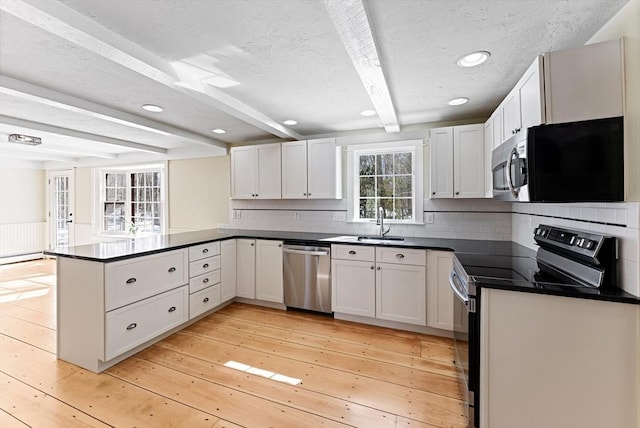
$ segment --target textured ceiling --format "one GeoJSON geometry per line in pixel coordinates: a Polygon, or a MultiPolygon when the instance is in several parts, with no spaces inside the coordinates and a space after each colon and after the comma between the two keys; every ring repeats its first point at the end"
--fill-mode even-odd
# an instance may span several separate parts
{"type": "MultiPolygon", "coordinates": [[[[36,1],[4,0],[0,1],[0,78],[11,78],[0,83],[0,118],[16,118],[102,136],[161,147],[169,151],[197,147],[202,154],[220,155],[228,143],[302,138],[351,131],[384,133],[377,115],[366,119],[358,113],[373,106],[322,0],[226,0],[204,1],[164,0],[40,0],[36,1]],[[97,111],[142,124],[148,128],[123,125],[91,113],[97,111]],[[155,114],[139,109],[144,102],[164,106],[164,112],[155,114]],[[83,105],[83,112],[60,108],[60,104],[83,105]],[[280,123],[285,119],[296,119],[300,124],[288,128],[280,123]],[[212,134],[214,128],[226,128],[226,135],[212,134]],[[59,104],[42,101],[53,97],[59,104]],[[165,133],[148,131],[155,127],[165,133]]],[[[408,125],[488,117],[538,53],[582,45],[625,4],[626,0],[365,0],[364,4],[401,130],[408,125]],[[459,56],[479,49],[492,52],[488,62],[474,69],[461,69],[455,64],[459,56]],[[449,107],[446,100],[463,95],[471,100],[465,106],[449,107]]],[[[111,152],[125,156],[128,150],[115,149],[111,152]]]]}

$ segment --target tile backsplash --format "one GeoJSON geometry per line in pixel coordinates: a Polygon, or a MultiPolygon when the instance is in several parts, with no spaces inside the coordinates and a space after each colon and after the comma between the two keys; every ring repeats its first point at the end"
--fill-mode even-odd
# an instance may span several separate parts
{"type": "MultiPolygon", "coordinates": [[[[623,288],[636,296],[640,296],[639,250],[640,246],[640,203],[617,203],[553,204],[500,202],[489,199],[424,199],[424,225],[406,225],[392,224],[390,234],[394,236],[513,241],[534,250],[533,229],[542,223],[606,233],[619,238],[619,274],[623,288]],[[433,223],[427,222],[433,216],[433,223]]],[[[378,233],[378,229],[374,223],[354,223],[346,220],[347,200],[232,200],[230,206],[230,223],[219,227],[242,229],[261,229],[361,235],[378,233]]]]}

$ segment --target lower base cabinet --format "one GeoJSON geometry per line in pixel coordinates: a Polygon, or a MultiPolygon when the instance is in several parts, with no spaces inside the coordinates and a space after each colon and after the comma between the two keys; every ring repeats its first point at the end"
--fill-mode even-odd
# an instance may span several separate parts
{"type": "Polygon", "coordinates": [[[334,312],[425,326],[426,322],[426,258],[424,250],[420,250],[386,247],[366,248],[355,246],[333,245],[332,250],[333,257],[332,262],[332,306],[334,312]]]}
{"type": "Polygon", "coordinates": [[[206,288],[190,295],[189,298],[189,317],[193,318],[214,308],[221,304],[221,284],[216,284],[216,285],[206,288]]]}
{"type": "Polygon", "coordinates": [[[152,339],[160,334],[184,323],[189,320],[188,297],[188,286],[178,288],[107,313],[105,319],[105,334],[106,338],[105,349],[105,360],[109,360],[152,339]]]}
{"type": "Polygon", "coordinates": [[[462,310],[453,311],[455,305],[462,306],[463,304],[454,294],[449,283],[449,276],[453,266],[453,253],[448,251],[443,251],[427,250],[428,277],[427,298],[427,326],[449,331],[460,330],[463,328],[462,310]],[[457,312],[458,318],[453,317],[457,312]]]}
{"type": "Polygon", "coordinates": [[[401,265],[386,263],[376,263],[376,318],[418,325],[426,325],[426,294],[425,266],[401,265]]]}
{"type": "Polygon", "coordinates": [[[283,286],[283,267],[282,241],[243,239],[237,239],[236,259],[237,265],[237,296],[249,299],[255,299],[277,303],[284,303],[283,286]]]}

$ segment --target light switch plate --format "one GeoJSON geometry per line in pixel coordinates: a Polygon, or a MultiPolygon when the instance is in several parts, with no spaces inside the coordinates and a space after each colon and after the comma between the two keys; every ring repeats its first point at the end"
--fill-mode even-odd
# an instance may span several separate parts
{"type": "Polygon", "coordinates": [[[300,212],[296,211],[294,213],[294,218],[295,220],[299,220],[300,218],[300,212]]]}

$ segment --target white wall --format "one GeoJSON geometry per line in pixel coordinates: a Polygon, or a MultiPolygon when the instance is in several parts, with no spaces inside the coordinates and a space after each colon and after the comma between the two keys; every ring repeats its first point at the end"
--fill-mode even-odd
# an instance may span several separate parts
{"type": "Polygon", "coordinates": [[[47,242],[46,215],[47,217],[46,171],[41,169],[17,168],[10,168],[3,165],[0,169],[0,257],[39,252],[46,248],[47,242]]]}
{"type": "Polygon", "coordinates": [[[227,223],[229,218],[230,174],[230,156],[223,156],[169,161],[168,179],[169,227],[170,232],[211,228],[215,228],[219,223],[227,223]]]}
{"type": "Polygon", "coordinates": [[[39,169],[24,169],[6,168],[0,168],[0,224],[41,222],[46,221],[46,171],[39,169]]]}

